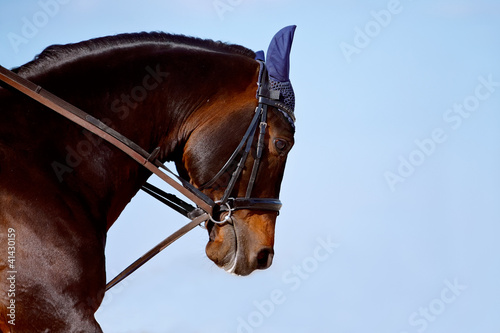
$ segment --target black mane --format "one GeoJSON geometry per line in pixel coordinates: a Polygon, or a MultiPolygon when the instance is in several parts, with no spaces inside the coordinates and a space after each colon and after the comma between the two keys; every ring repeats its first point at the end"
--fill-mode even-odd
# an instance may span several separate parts
{"type": "Polygon", "coordinates": [[[44,68],[51,63],[58,62],[69,58],[73,59],[96,52],[117,48],[139,46],[149,44],[165,44],[166,46],[181,45],[201,48],[212,51],[234,54],[238,54],[253,58],[255,57],[255,53],[251,50],[239,45],[224,43],[220,41],[216,41],[180,35],[169,34],[161,32],[142,33],[130,33],[92,39],[73,44],[59,45],[53,45],[48,47],[44,50],[31,61],[19,67],[12,69],[15,72],[25,75],[32,73],[44,68]]]}

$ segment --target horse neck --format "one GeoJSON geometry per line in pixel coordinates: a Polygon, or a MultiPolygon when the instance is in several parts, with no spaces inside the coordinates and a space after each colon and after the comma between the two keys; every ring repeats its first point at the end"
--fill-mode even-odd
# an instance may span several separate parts
{"type": "MultiPolygon", "coordinates": [[[[174,51],[148,54],[149,50],[136,50],[133,56],[126,52],[121,54],[114,52],[95,59],[89,64],[88,59],[57,67],[48,72],[32,77],[34,81],[59,96],[103,121],[148,151],[161,147],[160,159],[182,163],[183,146],[191,134],[198,127],[222,116],[221,110],[229,110],[221,106],[224,102],[224,97],[246,90],[250,83],[255,84],[255,64],[251,59],[241,60],[242,56],[229,55],[207,52],[200,57],[199,52],[174,51]],[[214,109],[220,110],[216,115],[214,109]],[[227,66],[228,61],[233,66],[227,66]]],[[[67,129],[64,134],[57,130],[50,136],[57,142],[63,140],[66,145],[59,144],[59,156],[53,160],[60,163],[60,169],[55,170],[52,162],[52,171],[59,172],[58,180],[63,182],[85,202],[96,219],[104,219],[108,229],[151,174],[122,153],[76,126],[70,125],[65,120],[53,118],[52,128],[67,129]]]]}

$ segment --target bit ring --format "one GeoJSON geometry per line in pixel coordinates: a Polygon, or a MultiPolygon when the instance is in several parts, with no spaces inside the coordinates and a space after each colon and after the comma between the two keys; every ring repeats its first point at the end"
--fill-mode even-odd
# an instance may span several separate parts
{"type": "MultiPolygon", "coordinates": [[[[231,209],[230,205],[226,201],[225,205],[227,208],[228,213],[222,221],[218,221],[213,218],[212,215],[209,216],[211,221],[216,224],[221,224],[225,223],[229,221],[231,217],[233,209],[231,209]]],[[[215,202],[218,203],[220,202],[215,202]]]]}

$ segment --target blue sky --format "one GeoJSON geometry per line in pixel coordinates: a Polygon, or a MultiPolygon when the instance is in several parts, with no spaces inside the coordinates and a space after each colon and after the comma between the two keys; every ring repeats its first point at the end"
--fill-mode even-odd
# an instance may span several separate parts
{"type": "MultiPolygon", "coordinates": [[[[256,50],[266,49],[271,38],[280,28],[294,23],[298,26],[292,51],[291,77],[296,93],[297,132],[295,145],[289,159],[282,188],[283,211],[278,220],[273,267],[239,279],[215,267],[203,254],[208,235],[198,228],[149,263],[107,296],[97,317],[106,333],[227,332],[334,332],[339,333],[500,332],[500,269],[498,236],[500,232],[500,44],[500,2],[491,0],[365,1],[211,0],[170,1],[20,0],[0,3],[0,63],[7,67],[22,65],[51,44],[69,43],[116,33],[157,30],[237,43],[256,50]]],[[[129,205],[109,233],[107,253],[108,273],[114,275],[185,222],[181,217],[141,193],[129,205]]]]}

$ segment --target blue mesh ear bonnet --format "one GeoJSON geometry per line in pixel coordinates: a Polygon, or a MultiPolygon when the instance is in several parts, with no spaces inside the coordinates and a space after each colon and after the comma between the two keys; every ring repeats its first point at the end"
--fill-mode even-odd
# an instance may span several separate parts
{"type": "MultiPolygon", "coordinates": [[[[289,111],[290,110],[293,114],[295,105],[295,96],[294,91],[292,85],[290,81],[282,82],[276,80],[271,77],[270,76],[269,81],[270,84],[269,87],[271,91],[275,90],[280,92],[279,97],[280,100],[286,107],[289,111]]],[[[294,119],[292,119],[288,113],[280,110],[287,119],[288,119],[290,123],[294,124],[294,119]]]]}
{"type": "MultiPolygon", "coordinates": [[[[270,44],[267,52],[266,63],[269,79],[269,90],[279,92],[279,99],[288,110],[293,114],[295,106],[295,96],[293,88],[289,78],[290,66],[290,53],[296,26],[295,25],[282,28],[273,38],[270,44]]],[[[289,120],[293,124],[294,121],[287,112],[282,112],[289,120]]],[[[257,52],[257,58],[263,58],[263,52],[257,52]]]]}

